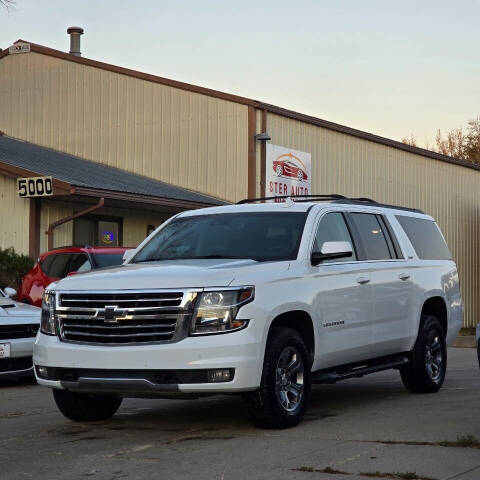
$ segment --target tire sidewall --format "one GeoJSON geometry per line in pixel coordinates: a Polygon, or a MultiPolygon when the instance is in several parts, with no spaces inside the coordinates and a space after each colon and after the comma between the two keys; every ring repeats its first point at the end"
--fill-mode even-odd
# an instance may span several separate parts
{"type": "Polygon", "coordinates": [[[422,321],[420,330],[420,334],[418,338],[413,352],[412,365],[418,378],[425,386],[427,391],[438,391],[444,383],[447,365],[447,353],[445,337],[445,333],[440,323],[436,317],[430,315],[422,316],[422,321]],[[427,370],[425,354],[428,336],[432,330],[436,331],[439,336],[442,354],[442,358],[441,373],[439,378],[436,382],[431,378],[427,370]]]}
{"type": "Polygon", "coordinates": [[[270,404],[274,413],[285,427],[296,425],[304,414],[309,399],[311,386],[311,378],[309,354],[303,341],[296,331],[288,328],[273,329],[268,339],[262,378],[262,388],[267,400],[270,404]],[[288,347],[294,347],[301,355],[304,366],[304,376],[303,380],[304,384],[303,396],[299,407],[294,412],[289,412],[284,409],[278,400],[275,383],[276,379],[276,371],[278,360],[281,353],[288,347]]]}

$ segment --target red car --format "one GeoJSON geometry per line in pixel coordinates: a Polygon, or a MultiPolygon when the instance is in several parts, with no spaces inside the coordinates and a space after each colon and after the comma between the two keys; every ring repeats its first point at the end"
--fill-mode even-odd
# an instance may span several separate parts
{"type": "Polygon", "coordinates": [[[31,304],[37,306],[41,306],[43,291],[50,283],[75,273],[85,272],[95,269],[113,266],[121,264],[124,252],[130,248],[127,247],[63,247],[41,254],[32,269],[23,277],[22,282],[18,291],[18,301],[31,304]]]}
{"type": "Polygon", "coordinates": [[[273,168],[278,177],[282,176],[295,178],[300,181],[307,180],[308,176],[306,172],[295,163],[291,159],[297,157],[286,155],[287,159],[282,159],[283,155],[273,162],[273,168]]]}

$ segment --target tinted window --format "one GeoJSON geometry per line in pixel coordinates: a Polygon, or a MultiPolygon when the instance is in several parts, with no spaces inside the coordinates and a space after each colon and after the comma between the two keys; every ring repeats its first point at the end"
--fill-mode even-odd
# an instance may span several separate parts
{"type": "Polygon", "coordinates": [[[438,227],[434,221],[415,217],[399,216],[395,216],[407,235],[419,258],[433,260],[444,260],[451,259],[451,254],[442,236],[438,227]]]}
{"type": "Polygon", "coordinates": [[[71,258],[72,254],[59,254],[51,256],[54,258],[51,265],[50,264],[48,276],[54,278],[61,278],[66,277],[68,264],[71,258]]]}
{"type": "Polygon", "coordinates": [[[90,264],[89,259],[88,261],[88,256],[84,254],[75,254],[71,256],[71,258],[70,265],[67,273],[72,272],[76,272],[80,270],[82,268],[81,272],[82,271],[87,271],[91,268],[87,268],[90,264]]]}
{"type": "MultiPolygon", "coordinates": [[[[354,251],[352,240],[343,216],[341,213],[336,212],[326,214],[321,220],[318,227],[314,247],[314,251],[321,252],[322,247],[325,242],[336,241],[341,241],[348,242],[354,251]]],[[[352,261],[356,260],[356,256],[354,252],[352,256],[338,259],[329,260],[325,260],[321,263],[339,262],[346,261],[352,261]]]]}
{"type": "Polygon", "coordinates": [[[52,264],[54,259],[55,259],[56,255],[50,255],[46,257],[41,264],[41,268],[44,273],[48,276],[52,276],[50,274],[50,268],[52,264]]]}
{"type": "Polygon", "coordinates": [[[94,260],[97,267],[99,268],[113,266],[121,265],[123,261],[123,254],[93,254],[94,260]]]}
{"type": "Polygon", "coordinates": [[[169,223],[152,238],[134,258],[134,262],[162,260],[203,258],[238,258],[253,259],[259,261],[288,260],[296,259],[307,212],[262,212],[260,213],[236,213],[203,215],[180,217],[169,223]]]}
{"type": "Polygon", "coordinates": [[[391,255],[384,232],[376,216],[372,214],[364,214],[352,213],[350,216],[362,243],[363,251],[362,260],[373,260],[392,259],[391,255]]]}

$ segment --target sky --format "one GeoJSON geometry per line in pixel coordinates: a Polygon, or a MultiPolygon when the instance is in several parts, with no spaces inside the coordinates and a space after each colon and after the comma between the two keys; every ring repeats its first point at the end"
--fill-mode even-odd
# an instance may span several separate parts
{"type": "Polygon", "coordinates": [[[18,0],[10,13],[0,9],[0,47],[6,48],[19,38],[64,51],[70,50],[66,27],[73,25],[83,27],[82,54],[86,57],[263,101],[397,140],[414,133],[420,146],[433,143],[437,128],[445,131],[465,125],[467,121],[480,115],[480,0],[396,0],[255,0],[129,0],[18,0]]]}

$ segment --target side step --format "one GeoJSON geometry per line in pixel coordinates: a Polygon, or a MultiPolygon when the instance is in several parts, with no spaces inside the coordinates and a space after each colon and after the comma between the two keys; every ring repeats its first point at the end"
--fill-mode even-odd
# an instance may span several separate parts
{"type": "Polygon", "coordinates": [[[409,363],[407,356],[398,356],[393,358],[391,357],[383,362],[375,361],[366,364],[348,367],[342,367],[334,369],[324,370],[312,372],[312,384],[333,384],[339,381],[351,378],[359,378],[372,373],[390,369],[399,368],[409,363]]]}

